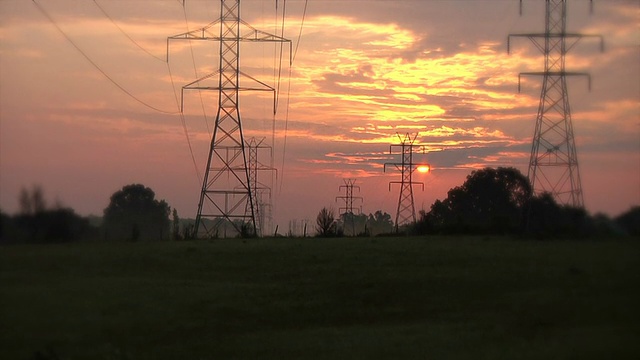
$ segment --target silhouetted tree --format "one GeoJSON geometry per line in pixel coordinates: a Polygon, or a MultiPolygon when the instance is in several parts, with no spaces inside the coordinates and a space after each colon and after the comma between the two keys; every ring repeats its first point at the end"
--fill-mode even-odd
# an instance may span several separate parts
{"type": "Polygon", "coordinates": [[[485,168],[471,173],[463,184],[450,190],[445,200],[435,202],[428,213],[421,212],[421,217],[415,228],[418,232],[479,233],[505,233],[514,231],[519,228],[523,219],[523,209],[531,196],[532,192],[529,180],[514,168],[485,168]]]}
{"type": "Polygon", "coordinates": [[[170,208],[164,200],[159,201],[155,199],[155,194],[151,189],[140,184],[131,184],[124,187],[112,195],[108,206],[104,211],[104,225],[105,234],[108,239],[139,240],[145,240],[154,239],[158,240],[167,239],[170,235],[170,222],[169,220],[170,208]]]}
{"type": "Polygon", "coordinates": [[[615,222],[628,234],[633,236],[640,237],[640,206],[635,206],[626,212],[615,218],[615,222]]]}
{"type": "Polygon", "coordinates": [[[547,238],[571,236],[572,237],[579,236],[584,237],[594,235],[596,231],[595,223],[584,208],[577,208],[565,205],[559,205],[550,193],[545,193],[531,198],[525,210],[526,217],[524,231],[526,235],[533,236],[542,239],[547,238]]]}
{"type": "Polygon", "coordinates": [[[369,214],[366,225],[368,231],[372,236],[383,234],[391,234],[394,230],[394,225],[390,214],[378,210],[373,214],[369,214]]]}
{"type": "Polygon", "coordinates": [[[182,238],[180,234],[180,219],[178,215],[177,209],[174,208],[172,212],[172,239],[175,240],[181,240],[182,238]]]}
{"type": "Polygon", "coordinates": [[[19,242],[43,243],[73,241],[95,236],[96,230],[87,219],[76,214],[73,209],[64,207],[59,203],[52,209],[47,208],[43,189],[38,186],[34,186],[31,191],[23,188],[19,194],[20,213],[12,218],[6,217],[2,220],[9,231],[4,236],[6,241],[19,242]]]}
{"type": "Polygon", "coordinates": [[[337,225],[338,231],[340,231],[347,236],[351,236],[368,235],[367,221],[368,217],[364,214],[343,213],[339,216],[337,225]]]}
{"type": "Polygon", "coordinates": [[[316,221],[317,226],[316,227],[317,235],[321,237],[331,237],[336,235],[337,231],[336,227],[336,223],[333,210],[323,207],[317,216],[316,221]]]}
{"type": "Polygon", "coordinates": [[[11,217],[6,214],[0,209],[0,244],[7,242],[8,238],[8,234],[9,234],[11,230],[10,229],[13,225],[13,223],[11,217]]]}
{"type": "Polygon", "coordinates": [[[21,190],[19,197],[20,213],[24,215],[32,215],[46,210],[46,201],[44,197],[44,192],[40,185],[34,185],[30,191],[23,187],[21,190]]]}

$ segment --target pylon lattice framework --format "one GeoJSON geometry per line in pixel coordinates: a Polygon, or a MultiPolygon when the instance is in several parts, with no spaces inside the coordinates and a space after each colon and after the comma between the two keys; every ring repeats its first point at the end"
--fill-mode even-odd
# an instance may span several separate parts
{"type": "MultiPolygon", "coordinates": [[[[250,188],[253,193],[252,195],[254,207],[254,212],[256,223],[256,235],[263,236],[265,232],[270,232],[271,228],[272,213],[271,192],[271,187],[260,181],[259,172],[268,172],[275,173],[277,169],[266,164],[260,159],[266,157],[259,154],[268,152],[267,157],[271,160],[273,156],[272,147],[264,144],[265,138],[258,140],[253,136],[246,144],[249,155],[249,167],[248,171],[250,188]]],[[[247,213],[251,210],[248,208],[247,213]]]]}
{"type": "Polygon", "coordinates": [[[240,71],[240,42],[288,42],[291,49],[291,41],[256,29],[240,19],[240,0],[221,0],[220,18],[200,29],[169,37],[167,41],[167,48],[171,40],[198,40],[219,42],[219,66],[217,71],[183,86],[182,91],[187,90],[213,90],[218,92],[218,106],[206,169],[204,174],[194,231],[196,237],[227,236],[218,232],[222,228],[226,230],[229,225],[236,234],[259,233],[256,222],[257,204],[251,178],[239,109],[239,93],[244,90],[273,92],[275,105],[275,89],[268,85],[240,71]],[[258,86],[240,87],[241,76],[258,86]],[[217,79],[217,84],[207,85],[206,82],[217,79]],[[220,30],[215,33],[216,25],[220,30]],[[209,218],[210,222],[202,221],[209,218]]]}
{"type": "Polygon", "coordinates": [[[415,148],[420,148],[420,145],[414,144],[417,134],[413,138],[407,133],[403,138],[398,134],[401,143],[390,145],[390,155],[401,154],[401,162],[397,163],[384,163],[384,173],[387,169],[387,166],[391,166],[401,172],[401,181],[393,181],[389,183],[389,192],[393,184],[400,184],[400,191],[395,222],[395,228],[397,233],[399,225],[417,222],[414,202],[413,189],[413,185],[420,185],[424,191],[424,183],[420,182],[414,182],[412,177],[414,172],[420,165],[413,162],[413,154],[415,148]]]}
{"type": "Polygon", "coordinates": [[[351,224],[351,235],[356,235],[355,230],[355,221],[354,216],[355,214],[354,209],[357,213],[361,212],[359,208],[354,208],[354,201],[363,201],[363,197],[354,196],[354,190],[360,191],[360,187],[355,184],[357,179],[344,179],[344,184],[338,188],[345,191],[345,195],[336,197],[336,201],[340,200],[344,201],[345,206],[339,208],[339,215],[342,216],[345,222],[350,220],[351,224]]]}
{"type": "Polygon", "coordinates": [[[566,32],[567,0],[546,0],[545,33],[511,34],[508,40],[508,47],[512,37],[527,37],[544,54],[544,72],[526,72],[519,75],[519,92],[521,76],[542,76],[543,80],[532,145],[528,170],[528,176],[535,194],[550,192],[559,203],[580,207],[584,206],[580,175],[567,88],[567,76],[588,76],[590,85],[589,73],[567,72],[565,68],[567,54],[583,37],[594,37],[598,35],[586,35],[566,32]]]}

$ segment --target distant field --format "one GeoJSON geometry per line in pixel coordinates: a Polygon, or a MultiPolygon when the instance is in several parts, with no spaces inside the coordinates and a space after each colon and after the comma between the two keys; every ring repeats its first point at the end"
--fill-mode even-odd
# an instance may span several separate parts
{"type": "Polygon", "coordinates": [[[270,239],[148,243],[96,243],[0,247],[0,359],[31,359],[38,352],[53,352],[61,359],[434,359],[639,359],[640,351],[640,241],[543,242],[479,238],[362,238],[354,239],[270,239]]]}

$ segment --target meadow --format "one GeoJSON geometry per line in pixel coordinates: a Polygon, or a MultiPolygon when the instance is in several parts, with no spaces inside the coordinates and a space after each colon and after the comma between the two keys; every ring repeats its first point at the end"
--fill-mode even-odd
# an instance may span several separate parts
{"type": "Polygon", "coordinates": [[[640,242],[631,240],[549,241],[527,241],[504,238],[470,237],[399,238],[277,239],[235,239],[185,242],[81,243],[50,245],[21,245],[0,247],[0,347],[3,359],[192,359],[635,359],[640,358],[640,242]]]}

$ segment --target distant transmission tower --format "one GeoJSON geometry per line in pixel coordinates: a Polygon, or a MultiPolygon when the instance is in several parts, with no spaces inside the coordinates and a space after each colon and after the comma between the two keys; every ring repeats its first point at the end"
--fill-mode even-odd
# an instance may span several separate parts
{"type": "Polygon", "coordinates": [[[414,185],[421,185],[424,191],[424,183],[420,182],[414,182],[412,176],[415,170],[420,166],[426,166],[426,164],[414,164],[413,159],[414,149],[422,146],[414,144],[417,134],[412,139],[408,133],[403,138],[398,134],[401,144],[390,145],[390,154],[401,154],[401,162],[397,163],[384,163],[384,171],[386,172],[387,166],[392,166],[397,170],[401,172],[401,181],[393,181],[389,183],[389,191],[391,191],[392,184],[400,184],[400,192],[396,214],[395,229],[397,233],[399,225],[416,222],[416,215],[414,203],[413,188],[414,185]]]}
{"type": "Polygon", "coordinates": [[[195,237],[227,236],[219,233],[220,229],[233,228],[236,234],[258,234],[258,226],[256,222],[257,201],[250,174],[250,169],[239,111],[239,92],[245,90],[275,92],[274,88],[240,71],[239,65],[240,53],[240,42],[288,42],[291,49],[290,40],[255,29],[240,19],[240,0],[220,0],[221,6],[220,18],[200,29],[169,37],[167,43],[171,40],[215,41],[219,42],[219,64],[218,71],[183,86],[182,90],[213,90],[218,92],[218,108],[200,197],[195,225],[195,237]],[[241,86],[240,81],[241,77],[252,82],[255,86],[241,86]],[[217,82],[207,85],[212,79],[217,82]]]}
{"type": "Polygon", "coordinates": [[[355,185],[357,179],[344,179],[344,185],[341,185],[339,189],[345,191],[345,195],[336,197],[336,201],[340,200],[344,201],[345,206],[339,208],[339,214],[344,217],[345,222],[345,226],[347,221],[351,221],[351,235],[356,235],[355,226],[355,220],[354,218],[355,212],[360,213],[360,209],[354,207],[354,201],[361,201],[364,199],[361,197],[354,196],[354,190],[360,191],[360,187],[355,185]]]}
{"type": "MultiPolygon", "coordinates": [[[[272,219],[271,210],[271,187],[260,181],[259,172],[275,172],[276,169],[265,164],[261,159],[268,158],[269,160],[273,157],[272,147],[262,143],[265,139],[258,140],[253,137],[246,144],[249,156],[249,182],[252,192],[253,204],[254,208],[253,211],[256,221],[256,234],[261,237],[266,232],[270,232],[272,219]],[[260,154],[268,151],[268,154],[261,157],[260,154]]],[[[247,209],[247,214],[251,209],[247,209]]]]}
{"type": "Polygon", "coordinates": [[[544,72],[526,72],[519,75],[519,92],[521,76],[543,76],[543,82],[533,139],[528,172],[528,177],[535,193],[550,192],[558,202],[576,207],[584,207],[581,183],[567,87],[567,76],[587,76],[590,84],[590,77],[588,73],[568,72],[565,69],[566,54],[584,37],[599,37],[603,48],[602,37],[597,35],[586,35],[566,32],[567,0],[546,0],[545,33],[511,34],[508,38],[508,48],[512,37],[527,37],[544,55],[544,72]]]}

